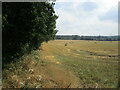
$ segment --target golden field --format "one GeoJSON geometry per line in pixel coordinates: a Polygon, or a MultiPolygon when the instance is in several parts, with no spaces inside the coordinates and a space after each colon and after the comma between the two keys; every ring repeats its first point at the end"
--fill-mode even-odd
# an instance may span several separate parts
{"type": "Polygon", "coordinates": [[[72,40],[53,40],[55,41],[50,41],[47,43],[44,42],[40,48],[40,50],[32,51],[31,54],[24,55],[24,56],[20,58],[19,62],[11,63],[6,66],[7,68],[3,70],[3,87],[24,88],[28,88],[26,87],[33,88],[83,88],[113,88],[118,87],[118,41],[102,41],[72,40]]]}

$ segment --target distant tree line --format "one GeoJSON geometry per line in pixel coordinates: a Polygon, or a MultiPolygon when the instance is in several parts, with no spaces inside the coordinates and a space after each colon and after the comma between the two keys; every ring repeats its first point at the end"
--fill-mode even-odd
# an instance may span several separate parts
{"type": "Polygon", "coordinates": [[[51,2],[3,2],[2,5],[2,45],[3,49],[2,52],[3,60],[3,64],[8,62],[23,55],[24,54],[30,52],[31,50],[38,49],[42,42],[46,41],[46,42],[52,39],[55,39],[55,34],[57,33],[56,26],[56,19],[59,17],[55,15],[54,6],[55,3],[51,2]]]}
{"type": "Polygon", "coordinates": [[[56,35],[56,39],[59,40],[90,40],[103,41],[119,41],[120,40],[120,36],[86,36],[72,35],[56,35]]]}

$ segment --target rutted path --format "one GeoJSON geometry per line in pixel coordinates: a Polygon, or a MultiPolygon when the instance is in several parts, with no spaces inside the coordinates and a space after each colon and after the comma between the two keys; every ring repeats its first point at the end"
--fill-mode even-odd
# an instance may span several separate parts
{"type": "Polygon", "coordinates": [[[83,52],[90,55],[98,56],[111,57],[118,57],[118,55],[108,55],[100,54],[93,52],[81,50],[76,50],[79,52],[83,52]]]}

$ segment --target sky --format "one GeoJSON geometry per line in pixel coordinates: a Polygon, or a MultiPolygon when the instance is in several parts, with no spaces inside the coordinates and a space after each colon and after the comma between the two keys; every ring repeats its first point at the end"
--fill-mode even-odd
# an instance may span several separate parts
{"type": "Polygon", "coordinates": [[[58,0],[55,2],[55,6],[54,6],[56,14],[57,15],[60,17],[57,19],[56,28],[58,31],[57,35],[84,35],[91,36],[96,35],[94,36],[101,35],[105,36],[114,35],[118,35],[118,0],[58,0]]]}

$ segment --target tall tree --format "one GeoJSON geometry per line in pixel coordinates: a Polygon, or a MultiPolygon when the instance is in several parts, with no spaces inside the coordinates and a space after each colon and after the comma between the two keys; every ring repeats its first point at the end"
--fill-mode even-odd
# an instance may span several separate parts
{"type": "Polygon", "coordinates": [[[40,46],[42,42],[47,41],[48,41],[55,38],[55,34],[57,33],[57,30],[55,30],[56,26],[56,19],[58,18],[55,14],[54,7],[54,3],[44,2],[3,2],[2,7],[2,34],[3,38],[2,42],[3,46],[3,63],[7,63],[8,62],[14,58],[22,55],[27,52],[29,52],[34,49],[36,49],[40,46]]]}

